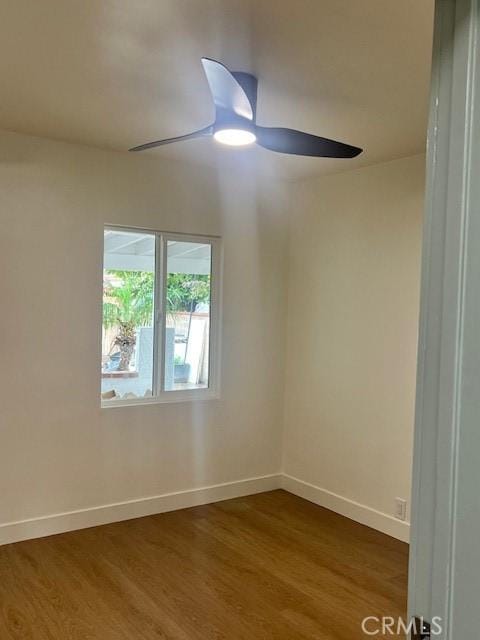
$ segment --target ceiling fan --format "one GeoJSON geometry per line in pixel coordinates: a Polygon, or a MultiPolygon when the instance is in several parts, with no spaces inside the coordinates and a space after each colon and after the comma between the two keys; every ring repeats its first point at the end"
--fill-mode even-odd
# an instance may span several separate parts
{"type": "Polygon", "coordinates": [[[267,149],[282,153],[307,156],[335,158],[352,158],[363,152],[360,148],[336,141],[292,129],[275,127],[264,127],[256,124],[257,82],[256,76],[243,72],[232,72],[219,62],[208,58],[202,58],[202,63],[211,92],[216,111],[215,122],[207,127],[185,135],[146,143],[132,148],[128,151],[136,152],[180,141],[213,135],[214,139],[223,144],[234,146],[243,146],[255,143],[267,149]]]}

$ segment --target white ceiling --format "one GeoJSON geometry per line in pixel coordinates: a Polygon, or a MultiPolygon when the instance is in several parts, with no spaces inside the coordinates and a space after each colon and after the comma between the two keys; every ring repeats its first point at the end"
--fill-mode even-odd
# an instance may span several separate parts
{"type": "Polygon", "coordinates": [[[121,151],[150,140],[179,135],[207,125],[213,120],[213,109],[200,61],[201,55],[218,59],[232,69],[252,72],[259,77],[258,123],[296,128],[363,147],[365,151],[357,160],[325,160],[284,156],[257,148],[238,150],[221,148],[211,140],[193,140],[144,153],[214,165],[236,162],[238,158],[288,178],[351,168],[421,152],[425,144],[434,0],[44,0],[4,2],[0,14],[0,75],[1,79],[0,128],[121,151]]]}

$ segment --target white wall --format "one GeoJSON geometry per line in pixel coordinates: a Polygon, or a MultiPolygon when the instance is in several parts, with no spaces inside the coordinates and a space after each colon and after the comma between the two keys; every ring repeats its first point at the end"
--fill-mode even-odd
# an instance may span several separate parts
{"type": "Polygon", "coordinates": [[[164,162],[154,155],[121,154],[6,133],[0,135],[0,204],[2,228],[0,236],[1,363],[0,368],[0,524],[275,473],[281,467],[281,440],[279,433],[283,410],[284,322],[286,299],[286,230],[283,198],[278,184],[258,186],[254,172],[230,162],[230,170],[219,171],[164,162]],[[140,226],[163,230],[222,235],[225,249],[222,360],[222,396],[220,401],[100,409],[100,346],[103,233],[104,222],[140,226]]]}
{"type": "Polygon", "coordinates": [[[409,535],[405,528],[391,521],[396,497],[410,499],[411,464],[414,404],[425,157],[421,155],[345,173],[305,181],[296,185],[292,193],[291,215],[288,336],[285,411],[284,472],[304,482],[287,481],[287,487],[328,506],[400,537],[409,535]]]}
{"type": "Polygon", "coordinates": [[[158,156],[120,154],[3,132],[0,136],[0,270],[1,401],[0,420],[0,542],[228,496],[230,488],[160,499],[150,497],[271,475],[274,480],[240,484],[230,491],[246,492],[278,486],[282,460],[282,428],[285,487],[400,537],[404,532],[384,522],[396,496],[409,498],[415,373],[424,157],[420,156],[290,185],[288,202],[281,185],[257,176],[247,156],[231,155],[221,171],[162,161],[158,156]],[[103,225],[107,223],[222,236],[225,250],[222,355],[222,398],[218,401],[105,409],[99,407],[103,225]],[[51,515],[120,503],[125,505],[67,517],[47,519],[51,515]],[[290,208],[290,257],[287,253],[287,212],[290,208]],[[140,507],[123,504],[140,499],[140,507]]]}

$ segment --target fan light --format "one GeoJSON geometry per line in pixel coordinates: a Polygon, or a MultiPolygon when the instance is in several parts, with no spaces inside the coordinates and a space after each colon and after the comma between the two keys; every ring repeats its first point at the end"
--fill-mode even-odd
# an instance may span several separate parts
{"type": "Polygon", "coordinates": [[[215,140],[223,144],[234,146],[243,146],[251,144],[256,141],[256,135],[251,131],[240,129],[231,129],[223,129],[217,130],[214,134],[215,140]]]}

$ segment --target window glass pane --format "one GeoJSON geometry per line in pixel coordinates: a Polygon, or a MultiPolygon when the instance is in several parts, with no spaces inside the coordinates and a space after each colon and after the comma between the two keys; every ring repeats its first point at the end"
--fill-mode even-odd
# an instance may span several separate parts
{"type": "Polygon", "coordinates": [[[153,355],[154,351],[153,322],[155,279],[155,236],[151,234],[120,231],[106,229],[104,233],[103,310],[101,381],[102,400],[112,400],[123,398],[151,397],[153,388],[153,355]]]}
{"type": "Polygon", "coordinates": [[[165,354],[165,390],[199,389],[209,387],[209,351],[211,276],[211,244],[177,241],[167,241],[166,307],[165,354]]]}

